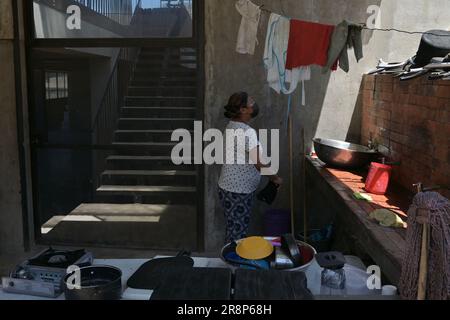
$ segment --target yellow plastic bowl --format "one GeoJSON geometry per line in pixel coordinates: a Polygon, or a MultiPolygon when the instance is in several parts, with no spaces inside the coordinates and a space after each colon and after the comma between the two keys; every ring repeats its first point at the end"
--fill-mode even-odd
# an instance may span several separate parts
{"type": "Polygon", "coordinates": [[[274,249],[273,245],[268,241],[261,237],[251,237],[242,240],[237,244],[236,252],[241,258],[249,260],[259,260],[264,259],[268,257],[273,253],[274,249]]]}

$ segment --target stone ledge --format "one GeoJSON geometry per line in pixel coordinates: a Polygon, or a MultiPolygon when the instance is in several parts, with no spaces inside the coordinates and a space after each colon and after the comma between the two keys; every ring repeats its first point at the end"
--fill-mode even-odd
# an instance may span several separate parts
{"type": "Polygon", "coordinates": [[[363,191],[364,183],[364,173],[357,173],[327,168],[319,159],[308,156],[306,162],[309,177],[318,181],[324,196],[336,212],[339,223],[345,224],[346,229],[358,242],[364,250],[375,262],[380,267],[383,274],[394,284],[398,283],[400,276],[404,249],[406,245],[406,230],[400,229],[384,228],[369,218],[369,214],[375,209],[384,208],[392,210],[406,220],[408,207],[412,198],[406,191],[393,187],[386,196],[373,196],[374,201],[370,203],[354,199],[353,193],[363,191]]]}

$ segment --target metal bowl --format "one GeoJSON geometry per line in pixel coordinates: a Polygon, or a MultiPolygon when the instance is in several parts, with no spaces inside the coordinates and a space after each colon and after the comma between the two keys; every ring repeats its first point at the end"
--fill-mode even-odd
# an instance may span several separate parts
{"type": "Polygon", "coordinates": [[[347,142],[336,140],[315,138],[317,139],[313,139],[315,151],[320,160],[328,165],[339,168],[350,169],[355,169],[365,167],[373,161],[379,156],[379,153],[364,146],[347,142]]]}

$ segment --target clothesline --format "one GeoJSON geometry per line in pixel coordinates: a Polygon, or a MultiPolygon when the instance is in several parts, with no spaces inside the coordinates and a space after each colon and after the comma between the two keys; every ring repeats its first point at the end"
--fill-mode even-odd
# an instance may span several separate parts
{"type": "Polygon", "coordinates": [[[437,34],[432,32],[414,31],[409,31],[392,28],[369,28],[365,26],[364,25],[363,29],[370,30],[388,32],[396,32],[410,34],[417,34],[426,35],[424,34],[432,35],[440,37],[450,37],[450,34],[437,34]]]}
{"type": "MultiPolygon", "coordinates": [[[[437,34],[432,32],[416,31],[410,31],[393,28],[371,28],[367,27],[365,23],[360,23],[361,26],[362,24],[362,28],[366,30],[376,31],[389,32],[395,32],[409,34],[415,34],[426,35],[424,34],[432,35],[440,37],[450,37],[450,34],[437,34]]],[[[261,11],[263,11],[269,13],[277,13],[272,11],[265,8],[264,9],[264,4],[260,6],[261,11]]]]}

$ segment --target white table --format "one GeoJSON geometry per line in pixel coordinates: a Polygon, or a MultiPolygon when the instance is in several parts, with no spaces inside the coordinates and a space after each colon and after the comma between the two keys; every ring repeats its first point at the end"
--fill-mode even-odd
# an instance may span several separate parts
{"type": "MultiPolygon", "coordinates": [[[[118,268],[123,272],[122,283],[124,294],[128,292],[126,284],[129,278],[136,272],[139,267],[150,259],[94,259],[94,265],[104,265],[113,266],[118,268]]],[[[366,284],[362,279],[365,271],[351,265],[345,265],[347,281],[349,285],[347,289],[347,294],[353,296],[361,295],[366,296],[373,296],[375,298],[380,295],[365,289],[366,284]]],[[[305,273],[308,281],[308,288],[314,296],[327,295],[330,294],[322,290],[321,293],[321,272],[322,270],[315,260],[305,273]]],[[[203,268],[207,267],[212,268],[230,268],[230,266],[225,263],[220,259],[214,258],[200,258],[194,257],[194,267],[203,268]]],[[[12,294],[6,293],[0,290],[0,300],[65,300],[64,294],[55,299],[44,298],[32,296],[12,294]]],[[[149,296],[150,298],[152,292],[148,291],[149,296]]],[[[160,258],[163,256],[158,256],[154,258],[160,258]]]]}

